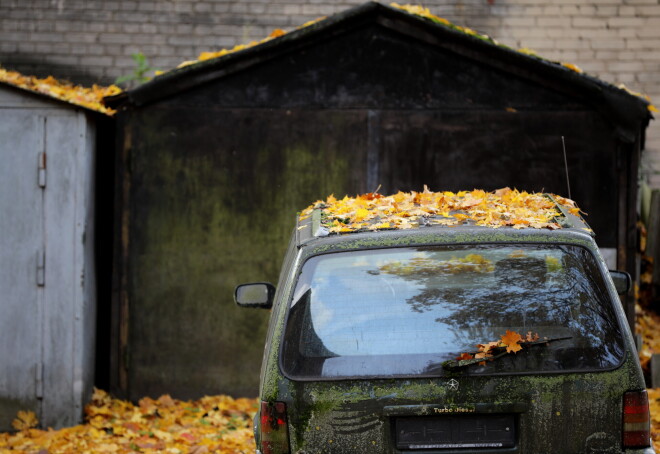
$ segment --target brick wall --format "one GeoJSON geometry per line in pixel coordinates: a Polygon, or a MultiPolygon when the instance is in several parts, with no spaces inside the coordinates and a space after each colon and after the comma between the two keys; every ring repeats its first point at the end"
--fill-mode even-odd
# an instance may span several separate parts
{"type": "MultiPolygon", "coordinates": [[[[289,29],[320,16],[334,13],[363,2],[359,0],[260,0],[246,1],[206,0],[0,0],[0,65],[29,74],[45,75],[50,74],[83,83],[110,83],[118,76],[131,73],[136,66],[130,55],[142,51],[153,68],[168,69],[185,60],[194,58],[202,51],[214,50],[265,37],[275,28],[289,29]]],[[[574,63],[586,71],[613,83],[625,83],[629,88],[646,93],[660,103],[660,0],[424,0],[424,4],[433,12],[454,22],[488,34],[508,46],[532,48],[544,57],[574,63]]],[[[660,123],[652,122],[648,132],[644,170],[652,186],[660,188],[660,123]]]]}

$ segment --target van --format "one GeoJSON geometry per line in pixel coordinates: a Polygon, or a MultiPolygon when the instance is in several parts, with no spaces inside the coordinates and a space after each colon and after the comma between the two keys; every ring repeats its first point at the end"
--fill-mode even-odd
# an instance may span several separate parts
{"type": "Polygon", "coordinates": [[[426,190],[385,196],[374,193],[338,200],[332,196],[311,206],[299,216],[276,286],[261,282],[237,286],[234,298],[240,307],[272,308],[262,366],[259,395],[261,404],[254,423],[257,454],[365,453],[487,454],[504,453],[576,454],[581,453],[651,453],[648,400],[636,350],[618,295],[630,289],[630,277],[624,272],[609,272],[594,240],[594,235],[571,200],[548,194],[531,194],[506,188],[496,191],[433,192],[426,190]]]}

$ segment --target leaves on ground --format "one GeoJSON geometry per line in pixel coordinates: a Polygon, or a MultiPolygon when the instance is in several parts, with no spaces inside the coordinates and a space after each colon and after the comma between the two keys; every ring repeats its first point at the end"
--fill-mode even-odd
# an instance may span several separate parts
{"type": "Polygon", "coordinates": [[[113,398],[103,391],[95,390],[92,400],[85,410],[87,424],[56,430],[40,430],[32,428],[37,422],[34,413],[20,411],[14,426],[20,432],[0,434],[0,454],[19,452],[40,454],[75,453],[189,453],[202,454],[214,452],[233,454],[255,452],[252,428],[252,420],[257,409],[256,399],[235,399],[224,395],[207,397],[194,401],[181,401],[164,394],[158,399],[142,398],[137,405],[113,398]]]}
{"type": "Polygon", "coordinates": [[[660,315],[648,310],[638,304],[636,306],[636,333],[641,335],[642,339],[642,347],[639,353],[640,363],[644,369],[648,369],[649,362],[653,354],[660,354],[660,315]]]}
{"type": "Polygon", "coordinates": [[[0,67],[0,81],[23,89],[42,94],[64,101],[109,115],[113,115],[115,111],[103,105],[101,100],[105,97],[115,95],[123,91],[119,87],[112,85],[106,87],[95,85],[91,87],[84,87],[56,79],[51,76],[44,78],[40,78],[33,76],[24,75],[18,72],[4,69],[0,67]]]}
{"type": "Polygon", "coordinates": [[[647,389],[649,402],[649,406],[651,417],[651,434],[653,442],[654,447],[656,452],[660,452],[660,388],[656,388],[654,389],[647,389]]]}
{"type": "MultiPolygon", "coordinates": [[[[308,217],[314,209],[322,209],[322,224],[332,233],[339,233],[366,230],[395,229],[407,229],[425,225],[441,225],[452,226],[467,223],[494,228],[509,226],[516,229],[529,228],[540,228],[557,229],[561,228],[554,218],[562,216],[555,203],[547,194],[522,192],[508,188],[504,188],[491,192],[480,190],[453,192],[432,192],[425,186],[422,192],[399,193],[388,196],[372,193],[338,199],[331,195],[324,201],[317,201],[301,213],[301,219],[308,217]]],[[[557,196],[551,196],[569,211],[576,214],[580,211],[572,200],[557,196]]]]}

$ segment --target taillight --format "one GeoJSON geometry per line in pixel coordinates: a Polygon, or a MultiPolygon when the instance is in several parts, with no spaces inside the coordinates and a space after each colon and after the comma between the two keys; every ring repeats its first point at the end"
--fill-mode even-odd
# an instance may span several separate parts
{"type": "Polygon", "coordinates": [[[289,453],[289,442],[287,421],[286,404],[283,402],[278,402],[270,403],[262,401],[260,412],[260,450],[262,454],[284,454],[289,453]]]}
{"type": "Polygon", "coordinates": [[[650,446],[650,418],[648,398],[646,390],[641,391],[625,392],[623,400],[623,448],[638,448],[650,446]]]}

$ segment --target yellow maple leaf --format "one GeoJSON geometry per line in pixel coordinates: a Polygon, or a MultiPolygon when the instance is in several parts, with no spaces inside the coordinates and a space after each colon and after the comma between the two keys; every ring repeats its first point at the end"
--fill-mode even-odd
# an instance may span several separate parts
{"type": "Polygon", "coordinates": [[[17,430],[25,430],[29,429],[38,425],[38,420],[34,412],[30,411],[18,411],[17,416],[12,423],[12,427],[17,430]]]}
{"type": "Polygon", "coordinates": [[[356,212],[352,219],[353,222],[360,222],[364,220],[370,215],[370,211],[367,209],[363,208],[359,208],[356,212]]]}

